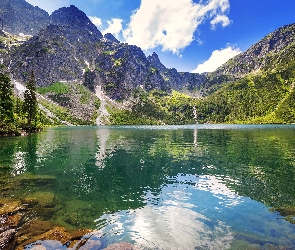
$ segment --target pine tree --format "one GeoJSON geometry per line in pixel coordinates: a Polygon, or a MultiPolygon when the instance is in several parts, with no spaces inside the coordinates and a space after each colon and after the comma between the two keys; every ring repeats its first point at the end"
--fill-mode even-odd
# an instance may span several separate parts
{"type": "Polygon", "coordinates": [[[9,77],[4,74],[0,73],[0,119],[1,123],[9,123],[13,122],[14,118],[13,111],[14,104],[13,97],[13,85],[12,85],[9,77]]]}
{"type": "Polygon", "coordinates": [[[24,93],[24,102],[23,111],[25,112],[27,119],[27,126],[28,130],[32,131],[34,128],[32,122],[36,120],[37,110],[37,103],[36,90],[36,86],[34,72],[32,71],[29,82],[27,84],[26,89],[24,93]]]}

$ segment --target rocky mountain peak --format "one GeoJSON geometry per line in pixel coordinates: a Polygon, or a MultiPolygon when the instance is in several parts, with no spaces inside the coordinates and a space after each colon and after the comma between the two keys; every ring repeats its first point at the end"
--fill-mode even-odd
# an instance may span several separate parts
{"type": "Polygon", "coordinates": [[[161,62],[158,56],[154,51],[153,54],[147,57],[148,62],[152,65],[151,66],[158,69],[162,72],[166,71],[167,69],[161,62]]]}
{"type": "Polygon", "coordinates": [[[111,33],[108,33],[104,35],[104,38],[108,41],[118,43],[120,43],[120,41],[115,38],[111,33]]]}
{"type": "Polygon", "coordinates": [[[155,63],[160,62],[160,60],[158,56],[154,51],[152,54],[153,55],[151,55],[146,58],[150,61],[148,62],[157,62],[155,63]]]}
{"type": "Polygon", "coordinates": [[[103,37],[101,33],[96,27],[90,20],[85,13],[73,5],[70,5],[70,7],[63,7],[53,12],[50,17],[50,23],[52,24],[65,26],[73,28],[83,29],[84,31],[88,31],[88,32],[101,38],[103,37]]]}

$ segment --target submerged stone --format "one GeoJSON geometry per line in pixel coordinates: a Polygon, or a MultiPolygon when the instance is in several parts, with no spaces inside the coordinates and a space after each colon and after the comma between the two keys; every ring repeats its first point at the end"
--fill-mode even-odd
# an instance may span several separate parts
{"type": "Polygon", "coordinates": [[[5,199],[1,199],[0,202],[0,215],[9,214],[14,214],[18,212],[19,210],[23,209],[23,208],[20,201],[16,200],[5,199]]]}
{"type": "Polygon", "coordinates": [[[62,244],[66,244],[71,238],[71,236],[66,230],[64,227],[56,227],[51,230],[39,236],[40,238],[39,240],[55,240],[61,242],[62,244]]]}
{"type": "Polygon", "coordinates": [[[52,207],[54,206],[53,201],[54,203],[54,194],[51,192],[36,192],[29,195],[29,196],[24,199],[24,202],[28,204],[33,204],[38,203],[40,206],[45,207],[52,207]]]}
{"type": "Polygon", "coordinates": [[[284,216],[287,221],[293,224],[295,224],[295,207],[281,207],[273,209],[278,212],[283,216],[284,216]]]}
{"type": "MultiPolygon", "coordinates": [[[[54,227],[54,228],[50,230],[39,235],[35,232],[33,231],[29,231],[29,233],[21,236],[17,238],[17,240],[19,244],[18,249],[24,249],[27,245],[35,243],[38,241],[51,240],[61,242],[62,245],[66,243],[71,239],[70,235],[66,230],[65,228],[61,227],[54,227]]],[[[34,225],[34,227],[30,227],[30,229],[35,228],[40,232],[40,229],[36,226],[38,225],[34,225]]]]}
{"type": "Polygon", "coordinates": [[[69,249],[73,246],[82,246],[86,244],[87,239],[91,238],[91,230],[85,229],[68,230],[64,227],[59,226],[53,222],[47,221],[34,220],[26,224],[21,228],[17,234],[17,243],[19,244],[18,249],[23,249],[29,245],[35,249],[42,249],[42,247],[49,247],[49,249],[56,249],[51,247],[54,245],[55,247],[57,244],[61,246],[66,245],[69,249]],[[84,237],[86,239],[81,239],[84,237]]]}
{"type": "Polygon", "coordinates": [[[23,217],[23,214],[15,214],[17,215],[7,216],[6,224],[5,222],[4,226],[10,227],[9,228],[13,227],[14,228],[18,227],[23,217]]]}
{"type": "Polygon", "coordinates": [[[86,240],[81,240],[76,243],[73,247],[72,249],[86,250],[93,249],[100,249],[101,245],[101,242],[97,240],[85,239],[86,240]]]}
{"type": "Polygon", "coordinates": [[[231,249],[239,249],[256,250],[260,250],[261,248],[262,247],[258,244],[252,244],[245,240],[237,240],[233,241],[231,245],[231,249]]]}
{"type": "Polygon", "coordinates": [[[21,227],[17,233],[17,240],[18,244],[21,244],[27,241],[31,238],[42,234],[50,230],[55,226],[57,226],[55,224],[49,221],[34,220],[25,224],[21,227]]]}

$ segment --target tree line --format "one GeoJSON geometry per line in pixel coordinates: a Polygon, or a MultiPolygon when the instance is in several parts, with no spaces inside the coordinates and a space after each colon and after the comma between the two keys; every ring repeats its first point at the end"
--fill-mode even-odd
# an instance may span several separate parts
{"type": "Polygon", "coordinates": [[[24,92],[23,98],[17,97],[14,93],[14,86],[11,82],[8,72],[1,72],[0,75],[0,135],[17,135],[21,134],[25,132],[33,132],[42,129],[42,115],[38,109],[38,105],[36,93],[36,83],[34,73],[32,70],[29,80],[26,85],[26,88],[24,92]]]}

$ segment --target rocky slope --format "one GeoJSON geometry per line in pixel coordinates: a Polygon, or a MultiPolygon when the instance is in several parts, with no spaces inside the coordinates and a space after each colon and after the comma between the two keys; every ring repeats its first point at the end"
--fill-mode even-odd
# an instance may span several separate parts
{"type": "Polygon", "coordinates": [[[13,49],[11,55],[11,69],[13,70],[14,78],[20,82],[26,82],[28,79],[28,72],[34,71],[37,79],[37,86],[46,86],[58,81],[82,81],[84,76],[85,71],[95,59],[97,55],[97,51],[95,46],[103,36],[90,21],[86,15],[75,7],[72,6],[68,8],[63,8],[54,12],[51,16],[51,24],[41,31],[35,36],[20,46],[13,49]],[[73,18],[77,15],[77,19],[73,18]]]}
{"type": "Polygon", "coordinates": [[[0,0],[0,12],[1,22],[3,19],[3,28],[5,31],[18,36],[20,32],[26,35],[34,35],[38,33],[42,28],[49,24],[50,21],[48,13],[38,7],[35,7],[28,3],[24,0],[0,0]]]}
{"type": "Polygon", "coordinates": [[[270,70],[272,67],[276,68],[277,63],[282,63],[282,60],[277,60],[284,52],[290,50],[291,46],[294,51],[295,43],[295,24],[291,24],[282,27],[271,33],[265,37],[260,41],[252,46],[245,52],[238,55],[217,69],[214,73],[216,75],[230,75],[238,77],[245,76],[246,74],[255,73],[261,71],[261,70],[266,71],[270,70]]]}

